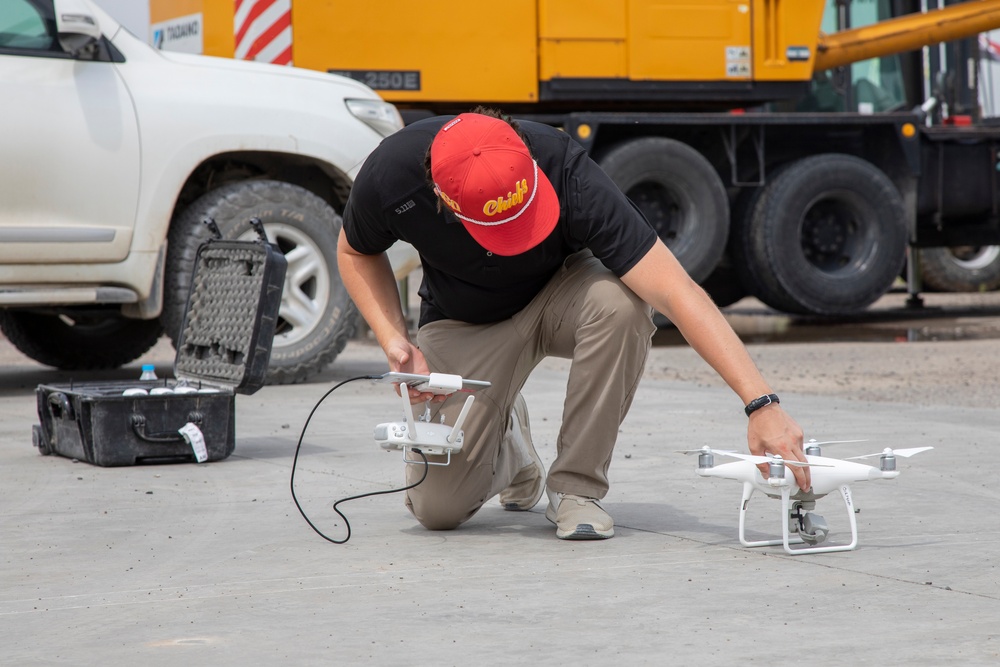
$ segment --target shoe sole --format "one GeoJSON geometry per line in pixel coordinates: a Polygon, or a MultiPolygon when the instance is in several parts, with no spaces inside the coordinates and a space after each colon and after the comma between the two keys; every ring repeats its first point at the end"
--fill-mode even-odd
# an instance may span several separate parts
{"type": "Polygon", "coordinates": [[[614,536],[614,529],[604,532],[599,532],[594,529],[592,525],[588,524],[578,524],[573,532],[563,533],[557,529],[556,533],[557,539],[568,540],[595,540],[608,539],[614,536]]]}

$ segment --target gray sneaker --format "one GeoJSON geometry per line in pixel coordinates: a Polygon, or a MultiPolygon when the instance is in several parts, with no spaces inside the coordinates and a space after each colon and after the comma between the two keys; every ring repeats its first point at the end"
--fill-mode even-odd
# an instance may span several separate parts
{"type": "Polygon", "coordinates": [[[500,503],[506,511],[527,511],[533,508],[539,501],[545,488],[545,468],[532,443],[526,404],[522,397],[518,394],[511,415],[511,426],[515,439],[519,440],[519,445],[530,457],[532,461],[529,465],[521,469],[508,487],[499,494],[500,503]]]}
{"type": "Polygon", "coordinates": [[[594,540],[611,538],[614,534],[614,521],[604,510],[596,499],[567,494],[550,494],[550,502],[545,514],[546,518],[556,525],[556,535],[558,539],[573,540],[594,540]]]}

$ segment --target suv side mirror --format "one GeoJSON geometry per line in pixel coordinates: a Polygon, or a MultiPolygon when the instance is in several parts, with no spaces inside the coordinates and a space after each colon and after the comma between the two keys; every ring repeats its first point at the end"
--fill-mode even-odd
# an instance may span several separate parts
{"type": "Polygon", "coordinates": [[[75,57],[92,57],[96,52],[101,36],[101,30],[96,18],[85,4],[77,0],[55,0],[54,5],[57,31],[59,43],[64,50],[75,57]]]}

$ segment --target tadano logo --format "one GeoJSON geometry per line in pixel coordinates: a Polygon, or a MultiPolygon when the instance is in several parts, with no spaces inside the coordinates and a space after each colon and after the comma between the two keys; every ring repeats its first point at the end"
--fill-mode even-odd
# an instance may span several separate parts
{"type": "Polygon", "coordinates": [[[203,53],[203,20],[201,12],[182,17],[178,17],[152,25],[150,29],[150,43],[157,49],[199,54],[203,53]]]}

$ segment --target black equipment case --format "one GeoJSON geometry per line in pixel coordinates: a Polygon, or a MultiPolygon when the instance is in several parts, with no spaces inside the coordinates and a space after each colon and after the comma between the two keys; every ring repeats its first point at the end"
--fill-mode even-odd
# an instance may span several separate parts
{"type": "Polygon", "coordinates": [[[252,394],[263,385],[272,345],[287,263],[280,251],[265,240],[263,226],[256,219],[252,221],[260,241],[209,240],[199,248],[174,365],[177,380],[111,381],[37,386],[36,395],[40,424],[33,426],[33,442],[42,455],[55,454],[102,466],[123,466],[148,463],[215,461],[227,458],[235,448],[235,393],[252,394]]]}

